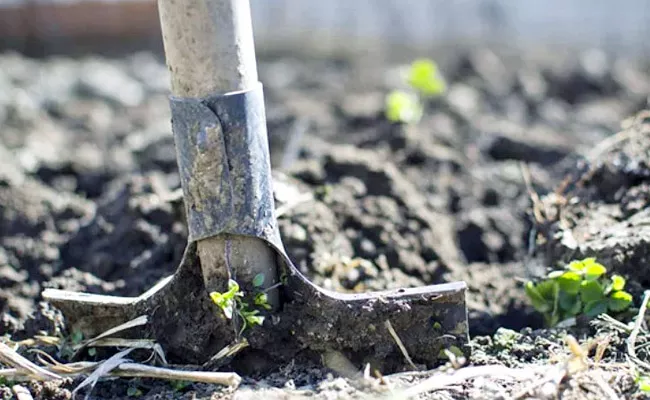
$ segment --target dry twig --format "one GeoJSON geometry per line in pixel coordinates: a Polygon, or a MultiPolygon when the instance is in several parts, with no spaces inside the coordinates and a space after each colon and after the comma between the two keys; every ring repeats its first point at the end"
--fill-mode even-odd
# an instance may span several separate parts
{"type": "Polygon", "coordinates": [[[541,225],[546,221],[546,217],[543,212],[544,206],[538,194],[533,187],[531,175],[530,170],[527,164],[523,162],[519,163],[519,164],[523,179],[526,187],[533,206],[532,210],[534,217],[536,223],[541,225]]]}
{"type": "Polygon", "coordinates": [[[14,350],[0,341],[0,363],[10,366],[12,366],[23,375],[40,380],[62,379],[58,375],[40,367],[19,354],[14,350]]]}
{"type": "Polygon", "coordinates": [[[173,380],[180,380],[216,384],[233,387],[237,387],[241,381],[241,377],[235,373],[223,372],[201,371],[173,370],[175,369],[156,367],[134,363],[125,363],[119,365],[110,375],[126,377],[142,377],[173,380]]]}
{"type": "MultiPolygon", "coordinates": [[[[104,369],[105,376],[128,377],[145,377],[163,379],[182,380],[217,384],[236,387],[241,381],[241,377],[235,373],[183,370],[176,370],[169,368],[154,367],[142,364],[130,362],[122,358],[123,362],[109,370],[104,369]]],[[[98,369],[104,362],[78,362],[66,364],[58,363],[52,364],[44,368],[46,370],[52,373],[56,373],[63,377],[92,373],[98,369]]],[[[9,378],[16,381],[26,381],[32,378],[24,374],[24,372],[14,368],[0,370],[0,377],[9,378]]]]}
{"type": "Polygon", "coordinates": [[[214,368],[218,366],[225,361],[233,357],[241,351],[249,346],[249,341],[245,338],[241,338],[240,340],[223,348],[206,362],[203,365],[204,368],[214,368]]]}
{"type": "Polygon", "coordinates": [[[412,398],[421,394],[444,389],[450,386],[460,384],[466,381],[474,378],[491,376],[503,379],[509,378],[520,381],[523,380],[534,379],[537,373],[535,369],[514,369],[499,365],[486,365],[482,366],[468,367],[456,370],[451,373],[445,373],[437,374],[397,394],[395,398],[406,399],[412,398]]]}
{"type": "Polygon", "coordinates": [[[396,343],[404,357],[408,363],[414,370],[418,370],[417,366],[413,362],[406,348],[394,329],[389,319],[384,322],[385,326],[396,343]]]}
{"type": "Polygon", "coordinates": [[[650,298],[650,290],[645,290],[643,300],[635,321],[634,327],[627,340],[627,349],[628,353],[632,358],[636,359],[636,341],[642,325],[650,298]]]}
{"type": "Polygon", "coordinates": [[[74,359],[79,352],[85,348],[92,345],[97,342],[108,337],[120,332],[136,327],[144,325],[148,322],[148,317],[145,315],[143,315],[126,322],[115,327],[107,330],[94,338],[88,340],[83,343],[77,348],[75,353],[72,358],[74,359]]]}
{"type": "Polygon", "coordinates": [[[134,349],[127,349],[115,354],[106,360],[98,364],[96,369],[72,391],[72,398],[75,398],[78,391],[86,386],[90,386],[90,389],[85,398],[87,399],[90,393],[100,378],[109,375],[109,373],[123,363],[131,361],[125,357],[134,349]]]}

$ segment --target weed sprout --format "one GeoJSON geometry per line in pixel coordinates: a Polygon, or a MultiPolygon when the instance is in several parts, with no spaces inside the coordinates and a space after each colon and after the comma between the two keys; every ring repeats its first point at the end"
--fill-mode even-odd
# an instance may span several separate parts
{"type": "Polygon", "coordinates": [[[385,103],[385,115],[388,120],[395,123],[415,124],[422,118],[423,112],[423,99],[429,99],[440,95],[444,93],[446,89],[446,84],[439,71],[437,64],[431,60],[425,59],[418,59],[411,64],[408,71],[405,76],[405,80],[410,89],[409,91],[397,90],[393,90],[386,96],[385,103]]]}
{"type": "Polygon", "coordinates": [[[573,261],[566,266],[564,270],[551,271],[544,280],[537,282],[528,281],[524,288],[533,307],[543,315],[547,326],[552,327],[560,322],[579,315],[583,315],[590,318],[609,312],[616,313],[624,311],[629,308],[633,300],[631,294],[623,290],[626,283],[625,278],[619,275],[614,275],[610,278],[606,275],[607,269],[594,258],[588,258],[578,261],[573,261]]]}

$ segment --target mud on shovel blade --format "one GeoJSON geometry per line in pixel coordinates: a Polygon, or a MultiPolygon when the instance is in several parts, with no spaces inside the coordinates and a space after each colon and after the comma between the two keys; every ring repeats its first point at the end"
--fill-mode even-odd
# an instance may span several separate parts
{"type": "Polygon", "coordinates": [[[287,360],[302,350],[342,352],[356,363],[380,360],[388,369],[405,362],[395,337],[386,326],[387,320],[413,361],[431,366],[437,363],[443,349],[457,348],[467,353],[468,335],[465,284],[461,282],[418,288],[360,294],[341,294],[319,288],[306,279],[291,262],[282,245],[275,217],[262,86],[257,80],[248,0],[188,0],[183,2],[159,1],[166,55],[172,74],[172,125],[190,235],[183,259],[176,273],[139,297],[129,298],[46,290],[42,296],[63,312],[69,327],[91,337],[141,315],[149,317],[146,329],[133,333],[139,337],[155,338],[163,347],[169,358],[179,362],[203,363],[226,346],[238,340],[241,322],[236,318],[229,319],[209,298],[209,291],[225,291],[228,279],[234,279],[246,293],[254,293],[253,277],[264,270],[264,288],[269,291],[273,310],[262,312],[267,317],[262,325],[244,331],[252,349],[278,360],[287,360]]]}

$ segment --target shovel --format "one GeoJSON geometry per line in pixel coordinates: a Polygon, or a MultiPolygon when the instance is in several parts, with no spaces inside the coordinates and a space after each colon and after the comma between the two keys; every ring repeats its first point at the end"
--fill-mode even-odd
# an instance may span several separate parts
{"type": "Polygon", "coordinates": [[[342,354],[356,366],[370,362],[380,366],[384,372],[401,368],[406,362],[431,367],[441,362],[448,350],[458,350],[468,356],[468,329],[464,282],[359,294],[344,294],[326,290],[313,284],[300,273],[286,254],[279,233],[275,214],[262,84],[258,81],[249,0],[159,0],[159,10],[167,64],[171,72],[171,116],[189,232],[188,243],[181,263],[174,275],[163,280],[139,297],[117,297],[47,289],[42,296],[63,312],[69,328],[91,337],[141,316],[146,316],[147,324],[137,336],[156,339],[170,358],[178,362],[200,364],[207,362],[221,351],[246,341],[247,352],[263,356],[276,363],[293,359],[301,354],[323,355],[342,354]]]}

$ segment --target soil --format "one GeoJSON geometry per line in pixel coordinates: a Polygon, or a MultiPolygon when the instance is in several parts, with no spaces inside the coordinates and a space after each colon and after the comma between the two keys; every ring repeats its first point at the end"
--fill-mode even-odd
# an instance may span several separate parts
{"type": "MultiPolygon", "coordinates": [[[[387,122],[382,114],[384,94],[399,86],[397,65],[346,60],[325,60],[265,55],[259,61],[260,79],[264,83],[276,200],[282,239],[293,262],[317,285],[338,291],[357,292],[466,280],[470,333],[474,340],[473,365],[496,363],[511,366],[546,362],[552,357],[543,346],[563,348],[561,332],[540,330],[543,321],[526,302],[522,282],[549,266],[590,254],[627,276],[635,295],[650,283],[647,222],[649,193],[650,118],[641,116],[617,137],[623,120],[646,108],[650,84],[650,63],[610,56],[596,50],[581,52],[534,49],[511,52],[469,49],[436,55],[448,84],[447,94],[428,103],[423,121],[408,127],[387,122]],[[526,163],[534,189],[552,211],[542,223],[531,218],[531,198],[521,171],[526,163]],[[506,328],[521,332],[505,346],[498,343],[506,328]]],[[[176,270],[185,248],[187,236],[168,107],[168,72],[158,56],[144,53],[109,59],[100,57],[31,59],[8,53],[0,55],[0,323],[0,333],[16,340],[40,334],[66,334],[61,316],[39,297],[45,287],[136,297],[176,270]]],[[[100,383],[93,392],[93,398],[128,398],[127,388],[137,386],[145,399],[206,397],[269,398],[309,393],[320,398],[355,396],[375,391],[314,362],[299,359],[265,374],[248,372],[244,387],[234,394],[214,386],[195,384],[179,391],[164,383],[146,380],[119,380],[100,383]]],[[[485,398],[520,387],[493,381],[488,391],[475,383],[459,391],[437,392],[443,398],[485,398]]],[[[36,398],[67,398],[79,380],[28,386],[36,398]]],[[[636,387],[629,375],[619,374],[618,394],[633,396],[636,387]]],[[[562,389],[566,398],[584,398],[585,390],[568,385],[562,389]]],[[[409,374],[395,378],[407,386],[427,376],[409,374]]],[[[585,340],[596,332],[588,329],[579,337],[585,340]]]]}

